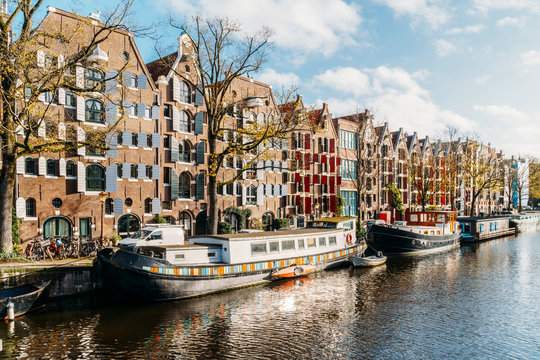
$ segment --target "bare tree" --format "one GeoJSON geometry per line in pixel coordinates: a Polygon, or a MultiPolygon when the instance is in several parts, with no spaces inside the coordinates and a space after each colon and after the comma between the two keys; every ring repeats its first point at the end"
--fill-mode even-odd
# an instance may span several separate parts
{"type": "Polygon", "coordinates": [[[521,212],[523,207],[522,200],[525,194],[528,194],[530,189],[531,175],[531,169],[533,169],[532,175],[533,181],[535,175],[534,171],[536,169],[534,165],[535,161],[535,158],[531,156],[523,156],[513,161],[510,172],[511,189],[517,193],[518,207],[518,211],[521,212]]]}
{"type": "Polygon", "coordinates": [[[422,211],[425,211],[426,206],[434,202],[436,194],[441,190],[441,183],[438,174],[438,166],[434,156],[429,156],[425,157],[414,154],[410,157],[409,166],[409,179],[413,192],[416,192],[416,199],[422,207],[422,211]]]}
{"type": "Polygon", "coordinates": [[[261,101],[257,98],[235,99],[231,94],[234,81],[239,78],[259,71],[267,59],[267,52],[270,45],[271,31],[267,27],[252,36],[244,34],[239,24],[227,18],[204,19],[196,16],[190,24],[178,25],[172,23],[173,27],[186,34],[188,45],[191,49],[192,60],[199,76],[195,79],[173,68],[174,73],[198,92],[203,98],[208,125],[208,183],[207,187],[209,215],[209,232],[213,234],[217,233],[218,216],[217,203],[217,187],[238,179],[244,171],[254,170],[258,161],[265,153],[265,145],[272,139],[279,139],[285,141],[287,133],[299,127],[302,111],[297,103],[293,103],[283,114],[275,114],[253,122],[243,121],[243,117],[250,102],[261,101]],[[225,160],[230,157],[244,158],[244,162],[236,177],[232,178],[225,182],[218,182],[217,177],[225,160]],[[220,138],[227,138],[226,146],[217,145],[220,138]]]}
{"type": "Polygon", "coordinates": [[[68,129],[62,130],[57,127],[60,115],[53,105],[59,90],[72,92],[75,97],[90,93],[100,93],[106,96],[104,89],[112,77],[89,82],[84,80],[84,71],[80,64],[86,64],[89,57],[99,51],[99,44],[106,40],[112,32],[119,29],[128,30],[123,23],[129,11],[132,0],[123,1],[102,21],[83,17],[79,17],[77,24],[71,26],[66,24],[61,28],[46,20],[34,27],[34,19],[38,10],[43,6],[43,1],[21,0],[13,3],[17,5],[11,13],[0,17],[0,71],[1,87],[0,92],[1,113],[0,134],[2,145],[2,167],[0,171],[0,185],[3,189],[0,193],[0,231],[2,252],[10,252],[12,248],[11,230],[13,201],[17,159],[29,155],[44,152],[55,153],[88,146],[105,150],[105,133],[111,129],[96,132],[85,140],[81,140],[68,129]],[[17,36],[13,37],[11,32],[15,19],[21,18],[21,23],[17,36]]]}

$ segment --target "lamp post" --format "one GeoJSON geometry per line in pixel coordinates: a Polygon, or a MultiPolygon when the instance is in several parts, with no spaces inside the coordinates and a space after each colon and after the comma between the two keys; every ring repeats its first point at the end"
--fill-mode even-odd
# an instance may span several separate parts
{"type": "Polygon", "coordinates": [[[107,193],[103,191],[99,193],[99,200],[101,204],[101,220],[100,239],[100,243],[103,244],[104,223],[104,206],[107,195],[107,193]]]}

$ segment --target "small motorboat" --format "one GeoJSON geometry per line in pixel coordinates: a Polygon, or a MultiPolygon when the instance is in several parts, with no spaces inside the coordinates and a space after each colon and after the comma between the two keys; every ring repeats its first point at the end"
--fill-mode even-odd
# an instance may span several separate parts
{"type": "Polygon", "coordinates": [[[8,307],[12,305],[15,318],[16,317],[36,309],[44,305],[44,301],[48,293],[48,287],[51,281],[43,281],[35,284],[29,284],[16,287],[7,288],[0,291],[0,316],[4,319],[8,319],[8,307]]]}
{"type": "Polygon", "coordinates": [[[306,275],[316,270],[316,266],[308,264],[304,265],[295,265],[284,268],[277,271],[271,274],[273,280],[279,279],[292,278],[306,275]]]}
{"type": "Polygon", "coordinates": [[[350,262],[356,267],[372,267],[384,264],[386,262],[387,258],[387,257],[382,254],[381,252],[377,252],[377,255],[370,256],[364,257],[358,257],[354,256],[350,258],[350,262]]]}

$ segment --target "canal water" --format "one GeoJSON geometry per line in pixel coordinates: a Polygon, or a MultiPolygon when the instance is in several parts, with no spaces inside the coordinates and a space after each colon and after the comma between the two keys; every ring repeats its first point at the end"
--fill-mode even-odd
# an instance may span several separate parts
{"type": "Polygon", "coordinates": [[[0,358],[39,359],[529,359],[540,358],[540,232],[513,238],[498,239],[436,255],[389,258],[386,266],[370,269],[342,268],[295,280],[244,289],[190,300],[153,304],[135,304],[103,295],[68,300],[52,304],[42,311],[30,314],[11,323],[0,323],[0,335],[3,347],[0,358]]]}

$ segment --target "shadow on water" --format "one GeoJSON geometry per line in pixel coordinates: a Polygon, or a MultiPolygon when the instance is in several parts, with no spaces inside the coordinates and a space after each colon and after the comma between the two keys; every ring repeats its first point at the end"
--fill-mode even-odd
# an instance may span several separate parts
{"type": "Polygon", "coordinates": [[[301,359],[324,358],[357,359],[431,359],[540,358],[540,336],[537,332],[537,321],[540,316],[540,285],[537,280],[540,275],[540,235],[536,233],[515,238],[505,238],[462,247],[445,253],[414,257],[389,257],[385,265],[368,269],[347,267],[294,279],[187,300],[158,303],[137,303],[129,299],[114,298],[103,292],[96,296],[65,299],[51,304],[44,311],[33,313],[12,323],[0,324],[0,333],[4,349],[0,354],[0,358],[81,359],[269,359],[301,359]]]}

